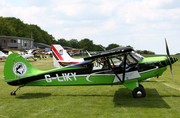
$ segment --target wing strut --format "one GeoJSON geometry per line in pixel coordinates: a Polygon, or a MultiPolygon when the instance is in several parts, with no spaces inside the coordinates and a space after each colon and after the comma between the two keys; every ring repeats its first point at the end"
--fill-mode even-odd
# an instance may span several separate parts
{"type": "Polygon", "coordinates": [[[124,60],[124,64],[123,77],[123,83],[125,79],[125,77],[126,65],[127,55],[125,54],[124,60]]]}
{"type": "MultiPolygon", "coordinates": [[[[112,70],[116,76],[120,81],[122,84],[124,83],[125,75],[126,63],[124,63],[123,77],[123,79],[122,81],[116,72],[115,72],[111,65],[109,61],[109,59],[110,58],[106,57],[107,59],[108,65],[112,70]]],[[[127,56],[128,55],[125,55],[124,62],[126,62],[127,56]]],[[[112,59],[111,62],[113,63],[112,59]]]]}

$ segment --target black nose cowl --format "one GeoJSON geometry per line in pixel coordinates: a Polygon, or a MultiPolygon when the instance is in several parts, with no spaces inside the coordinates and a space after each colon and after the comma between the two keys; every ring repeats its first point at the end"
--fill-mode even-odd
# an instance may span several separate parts
{"type": "Polygon", "coordinates": [[[179,58],[171,57],[169,59],[168,57],[169,63],[169,64],[173,64],[174,63],[179,60],[177,59],[179,58]]]}

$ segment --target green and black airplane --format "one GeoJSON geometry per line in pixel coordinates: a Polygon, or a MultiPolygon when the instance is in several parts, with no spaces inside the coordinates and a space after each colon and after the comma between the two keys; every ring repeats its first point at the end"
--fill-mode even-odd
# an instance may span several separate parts
{"type": "Polygon", "coordinates": [[[20,88],[24,86],[79,86],[102,85],[123,85],[131,90],[134,98],[142,98],[146,96],[146,92],[143,86],[139,82],[148,78],[161,76],[166,69],[169,64],[172,72],[172,67],[171,65],[179,59],[170,56],[168,47],[166,42],[166,49],[168,57],[163,56],[159,57],[154,57],[146,58],[134,52],[131,47],[119,47],[112,49],[91,57],[84,58],[84,61],[79,63],[70,65],[62,68],[58,68],[46,71],[39,70],[34,67],[25,59],[20,55],[16,53],[13,53],[7,57],[4,67],[4,76],[5,82],[10,85],[15,86],[19,86],[17,89],[11,92],[11,95],[16,95],[16,91],[20,88]]]}

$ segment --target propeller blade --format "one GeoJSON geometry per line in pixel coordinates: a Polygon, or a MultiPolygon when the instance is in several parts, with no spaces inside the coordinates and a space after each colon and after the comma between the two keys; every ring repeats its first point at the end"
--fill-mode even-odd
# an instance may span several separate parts
{"type": "Polygon", "coordinates": [[[169,58],[168,57],[169,60],[170,68],[173,79],[174,82],[173,70],[172,69],[172,65],[170,59],[170,55],[169,50],[166,39],[165,37],[166,50],[167,55],[169,58]]]}
{"type": "Polygon", "coordinates": [[[170,68],[173,79],[173,83],[174,82],[174,78],[173,74],[172,65],[170,63],[170,68]]]}
{"type": "Polygon", "coordinates": [[[166,48],[166,52],[168,56],[169,57],[170,57],[169,50],[166,39],[165,37],[166,48]]]}

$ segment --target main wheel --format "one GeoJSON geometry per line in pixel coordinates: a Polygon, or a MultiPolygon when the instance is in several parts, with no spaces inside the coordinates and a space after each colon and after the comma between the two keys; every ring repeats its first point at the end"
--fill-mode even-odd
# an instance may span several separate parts
{"type": "Polygon", "coordinates": [[[143,85],[139,84],[139,88],[140,87],[144,88],[143,85]]]}
{"type": "Polygon", "coordinates": [[[144,98],[146,96],[146,92],[144,88],[142,87],[138,87],[134,89],[132,93],[134,98],[144,98]]]}

